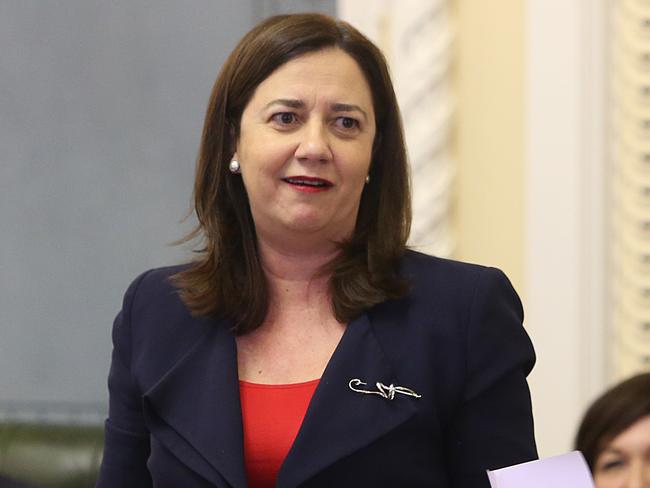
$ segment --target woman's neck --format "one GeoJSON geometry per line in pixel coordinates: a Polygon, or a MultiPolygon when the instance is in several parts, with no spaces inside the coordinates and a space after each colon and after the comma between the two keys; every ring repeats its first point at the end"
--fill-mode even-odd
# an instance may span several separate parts
{"type": "Polygon", "coordinates": [[[259,239],[258,247],[262,263],[270,288],[272,308],[279,307],[281,311],[288,308],[321,305],[330,303],[329,290],[329,276],[321,274],[323,267],[337,255],[338,249],[335,245],[323,246],[318,249],[289,249],[283,245],[282,249],[268,242],[259,239]]]}
{"type": "Polygon", "coordinates": [[[333,259],[338,252],[338,248],[333,244],[316,248],[303,249],[285,246],[280,247],[262,239],[258,241],[258,248],[263,268],[269,280],[273,282],[290,283],[303,283],[307,285],[317,281],[322,281],[320,275],[322,268],[333,259]]]}

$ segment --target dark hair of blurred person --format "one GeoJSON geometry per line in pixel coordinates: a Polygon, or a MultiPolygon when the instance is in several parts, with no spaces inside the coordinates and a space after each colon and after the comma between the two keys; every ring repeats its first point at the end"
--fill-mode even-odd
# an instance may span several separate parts
{"type": "Polygon", "coordinates": [[[640,485],[624,484],[625,480],[636,475],[630,471],[639,467],[637,478],[646,480],[643,487],[650,486],[650,373],[643,373],[632,377],[616,385],[597,398],[586,412],[577,432],[575,447],[582,452],[594,476],[597,488],[613,486],[619,487],[640,485]],[[645,468],[634,463],[638,453],[645,457],[645,468]]]}

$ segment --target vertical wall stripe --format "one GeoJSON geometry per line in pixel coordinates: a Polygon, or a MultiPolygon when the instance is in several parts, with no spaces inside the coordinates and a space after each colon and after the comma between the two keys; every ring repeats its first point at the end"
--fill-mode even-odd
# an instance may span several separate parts
{"type": "Polygon", "coordinates": [[[610,352],[615,378],[623,378],[640,371],[650,369],[650,3],[639,0],[620,0],[611,4],[610,74],[609,85],[611,105],[608,112],[611,144],[610,165],[611,178],[609,187],[611,198],[610,214],[612,229],[610,251],[610,288],[612,304],[611,312],[612,336],[610,352]]]}

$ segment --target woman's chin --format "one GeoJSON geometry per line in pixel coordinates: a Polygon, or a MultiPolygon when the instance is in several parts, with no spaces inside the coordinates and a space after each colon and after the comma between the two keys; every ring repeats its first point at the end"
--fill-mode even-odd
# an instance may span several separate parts
{"type": "Polygon", "coordinates": [[[315,237],[323,241],[336,241],[341,239],[345,234],[345,229],[348,227],[352,230],[353,226],[345,226],[340,222],[331,220],[311,215],[313,216],[294,216],[289,219],[285,219],[282,223],[282,227],[291,234],[291,239],[299,239],[303,237],[307,240],[311,239],[315,237]]]}
{"type": "Polygon", "coordinates": [[[297,239],[303,239],[307,242],[313,239],[318,239],[322,242],[340,241],[352,232],[354,228],[354,219],[341,218],[341,215],[330,212],[326,212],[321,208],[293,208],[289,211],[285,208],[280,211],[269,212],[265,215],[254,215],[255,226],[259,237],[268,236],[276,240],[280,237],[286,239],[289,245],[297,239]]]}
{"type": "Polygon", "coordinates": [[[307,236],[315,234],[319,234],[327,231],[327,225],[318,219],[305,217],[306,218],[297,218],[287,219],[284,223],[283,227],[288,230],[297,235],[303,234],[307,236]]]}

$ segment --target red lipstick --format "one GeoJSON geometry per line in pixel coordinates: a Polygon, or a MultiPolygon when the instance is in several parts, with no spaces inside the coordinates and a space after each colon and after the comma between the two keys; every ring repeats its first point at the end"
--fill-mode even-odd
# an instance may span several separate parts
{"type": "Polygon", "coordinates": [[[321,192],[326,191],[334,185],[331,182],[325,179],[316,177],[304,176],[294,176],[282,178],[283,181],[293,186],[296,190],[309,193],[321,192]]]}

